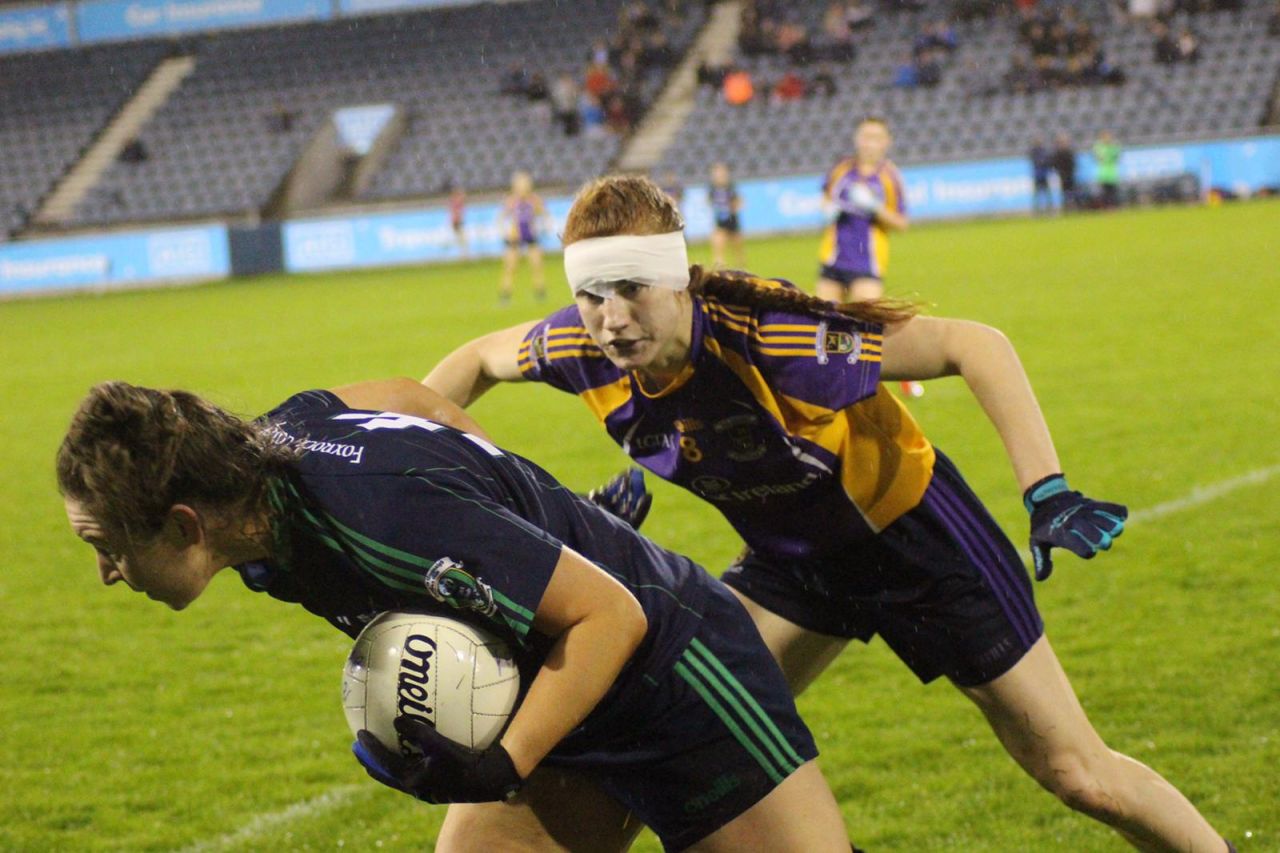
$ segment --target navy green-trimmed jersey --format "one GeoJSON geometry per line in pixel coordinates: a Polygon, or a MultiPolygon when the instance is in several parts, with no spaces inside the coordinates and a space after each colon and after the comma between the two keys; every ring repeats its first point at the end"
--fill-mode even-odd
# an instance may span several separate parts
{"type": "MultiPolygon", "coordinates": [[[[710,296],[694,297],[690,363],[672,384],[657,394],[646,391],[634,374],[618,369],[588,335],[576,305],[555,312],[530,330],[519,349],[518,363],[524,377],[579,395],[626,453],[653,473],[689,490],[715,505],[752,549],[792,559],[837,554],[877,533],[920,502],[933,470],[934,450],[903,405],[879,384],[882,328],[837,317],[819,320],[809,315],[731,305],[710,296]]],[[[787,282],[755,279],[759,287],[793,287],[787,282]]]]}
{"type": "Polygon", "coordinates": [[[667,673],[696,630],[712,584],[719,583],[690,560],[656,546],[622,522],[567,489],[539,467],[480,438],[428,420],[400,414],[349,409],[332,392],[310,391],[297,394],[264,416],[276,441],[296,446],[303,452],[273,489],[277,547],[272,563],[238,566],[246,585],[282,600],[299,603],[353,637],[378,613],[390,609],[440,613],[476,623],[511,641],[521,672],[530,677],[543,662],[551,641],[532,630],[532,620],[564,546],[575,550],[620,581],[638,599],[648,620],[648,634],[594,716],[620,704],[641,678],[657,680],[667,673]]]}

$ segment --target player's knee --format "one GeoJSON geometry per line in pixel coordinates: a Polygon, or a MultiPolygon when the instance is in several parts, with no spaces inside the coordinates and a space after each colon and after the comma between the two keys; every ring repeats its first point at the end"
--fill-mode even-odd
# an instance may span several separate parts
{"type": "Polygon", "coordinates": [[[1038,781],[1070,808],[1106,823],[1114,823],[1123,817],[1122,799],[1118,794],[1105,768],[1105,762],[1092,762],[1077,754],[1070,753],[1051,757],[1047,770],[1038,781]]]}

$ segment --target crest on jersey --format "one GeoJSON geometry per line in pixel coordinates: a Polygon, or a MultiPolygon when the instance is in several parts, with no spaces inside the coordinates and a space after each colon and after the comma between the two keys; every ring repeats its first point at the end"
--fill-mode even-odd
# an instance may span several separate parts
{"type": "Polygon", "coordinates": [[[819,364],[827,364],[831,355],[844,356],[849,364],[857,363],[859,357],[862,343],[861,334],[829,329],[825,320],[819,324],[818,335],[821,344],[817,352],[817,360],[819,364]]]}
{"type": "Polygon", "coordinates": [[[727,456],[734,461],[745,462],[756,461],[766,454],[767,447],[755,430],[758,419],[754,414],[739,414],[717,421],[712,428],[716,434],[728,442],[727,456]]]}
{"type": "Polygon", "coordinates": [[[443,557],[435,562],[427,571],[424,577],[424,583],[429,594],[438,601],[460,611],[473,611],[484,616],[493,616],[496,610],[493,593],[490,586],[463,569],[462,564],[447,557],[443,557]]]}
{"type": "Polygon", "coordinates": [[[546,339],[547,331],[545,327],[532,338],[530,348],[533,359],[539,362],[546,362],[546,355],[547,341],[546,339]]]}

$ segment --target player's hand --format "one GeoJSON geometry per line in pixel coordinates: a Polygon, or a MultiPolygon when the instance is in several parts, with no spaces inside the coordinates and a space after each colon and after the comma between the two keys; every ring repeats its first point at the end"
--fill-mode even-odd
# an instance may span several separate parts
{"type": "Polygon", "coordinates": [[[872,189],[864,184],[859,183],[852,186],[845,201],[847,207],[851,208],[850,212],[867,216],[873,216],[879,213],[883,208],[883,203],[872,189]]]}
{"type": "Polygon", "coordinates": [[[406,756],[387,748],[367,730],[360,730],[352,748],[354,754],[370,776],[379,782],[429,803],[488,802],[508,800],[515,796],[523,782],[505,749],[497,743],[482,751],[471,750],[445,738],[424,721],[401,715],[395,722],[397,732],[422,750],[422,754],[406,756]]]}
{"type": "Polygon", "coordinates": [[[588,492],[586,498],[638,530],[648,513],[652,503],[652,495],[647,492],[643,473],[639,468],[632,467],[621,472],[599,487],[588,492]]]}
{"type": "Polygon", "coordinates": [[[1041,582],[1049,577],[1053,568],[1051,553],[1053,547],[1065,547],[1081,558],[1090,559],[1099,552],[1110,548],[1114,539],[1123,533],[1129,510],[1123,505],[1096,501],[1070,490],[1063,474],[1053,474],[1038,481],[1024,492],[1024,504],[1030,514],[1030,547],[1033,558],[1036,579],[1041,582]]]}

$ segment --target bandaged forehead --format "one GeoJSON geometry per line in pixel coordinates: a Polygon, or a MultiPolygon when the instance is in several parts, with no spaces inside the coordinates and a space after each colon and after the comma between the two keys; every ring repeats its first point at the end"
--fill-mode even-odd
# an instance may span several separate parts
{"type": "Polygon", "coordinates": [[[685,290],[689,283],[689,268],[686,244],[682,231],[656,235],[623,235],[579,240],[564,249],[564,268],[573,295],[585,292],[604,298],[612,296],[615,288],[623,283],[629,282],[674,290],[685,290]]]}

